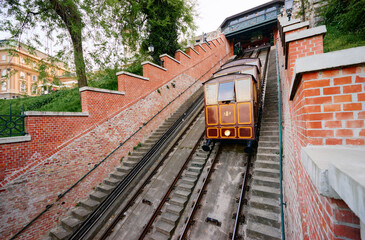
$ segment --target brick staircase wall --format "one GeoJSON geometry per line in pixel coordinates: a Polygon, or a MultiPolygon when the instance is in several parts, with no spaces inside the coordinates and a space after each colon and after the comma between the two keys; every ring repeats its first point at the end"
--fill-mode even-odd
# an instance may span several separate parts
{"type": "Polygon", "coordinates": [[[284,210],[286,233],[286,239],[360,239],[359,217],[340,199],[331,198],[320,194],[301,161],[301,148],[308,146],[317,145],[326,146],[333,145],[353,147],[364,144],[365,94],[364,63],[346,66],[339,66],[334,68],[305,72],[299,76],[294,74],[299,68],[298,59],[309,56],[323,53],[323,46],[324,26],[311,29],[301,28],[300,30],[285,32],[285,42],[282,42],[282,36],[278,31],[275,35],[278,48],[279,68],[280,72],[282,93],[283,135],[283,165],[284,199],[286,206],[284,210]],[[291,41],[294,32],[301,34],[301,38],[291,41]]]}
{"type": "Polygon", "coordinates": [[[232,54],[232,48],[223,35],[209,42],[209,46],[201,45],[195,46],[199,54],[194,51],[189,50],[185,53],[180,50],[176,52],[175,59],[166,55],[160,56],[166,62],[163,68],[148,62],[143,64],[143,77],[121,72],[118,76],[119,91],[113,91],[90,88],[84,88],[80,90],[83,113],[76,114],[72,113],[49,113],[29,112],[26,121],[26,128],[31,137],[31,141],[5,144],[0,144],[0,235],[2,239],[8,239],[16,233],[50,204],[50,209],[20,235],[17,239],[41,239],[46,237],[50,229],[56,225],[66,214],[68,210],[76,205],[78,200],[86,197],[88,193],[108,175],[132,149],[145,139],[161,122],[169,116],[187,99],[201,87],[201,82],[207,80],[232,54]],[[58,195],[63,193],[74,184],[86,173],[102,160],[114,149],[127,139],[128,141],[63,197],[57,202],[58,195]]]}

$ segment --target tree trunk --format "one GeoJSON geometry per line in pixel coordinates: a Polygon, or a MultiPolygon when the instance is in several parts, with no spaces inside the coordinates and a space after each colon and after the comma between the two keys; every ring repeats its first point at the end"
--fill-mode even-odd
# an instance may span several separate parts
{"type": "Polygon", "coordinates": [[[77,5],[71,1],[63,0],[49,0],[53,9],[62,20],[65,24],[68,31],[71,37],[72,42],[74,50],[74,60],[76,68],[76,72],[78,79],[78,86],[79,88],[83,87],[88,86],[87,81],[85,67],[85,63],[83,55],[82,38],[82,30],[84,26],[81,18],[81,14],[78,9],[77,5]]]}

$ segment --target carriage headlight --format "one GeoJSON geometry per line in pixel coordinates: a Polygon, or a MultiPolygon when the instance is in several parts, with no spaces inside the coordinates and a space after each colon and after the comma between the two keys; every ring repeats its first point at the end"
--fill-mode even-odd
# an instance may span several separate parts
{"type": "Polygon", "coordinates": [[[230,130],[226,130],[225,129],[224,134],[227,138],[230,134],[231,133],[230,130]]]}

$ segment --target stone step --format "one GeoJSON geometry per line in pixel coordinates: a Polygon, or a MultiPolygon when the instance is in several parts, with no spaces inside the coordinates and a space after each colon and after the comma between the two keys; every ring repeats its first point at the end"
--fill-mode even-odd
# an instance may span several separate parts
{"type": "Polygon", "coordinates": [[[268,125],[264,124],[266,125],[262,125],[261,128],[262,131],[278,131],[279,129],[279,128],[278,124],[274,124],[270,125],[266,124],[268,125]]]}
{"type": "Polygon", "coordinates": [[[249,220],[247,221],[253,221],[258,223],[276,228],[280,228],[280,215],[276,213],[250,207],[249,212],[248,210],[249,220]]]}
{"type": "Polygon", "coordinates": [[[114,186],[106,185],[98,185],[97,188],[97,190],[103,192],[107,194],[111,193],[115,187],[114,186]]]}
{"type": "Polygon", "coordinates": [[[263,141],[260,137],[260,140],[258,144],[259,149],[261,147],[279,147],[279,143],[274,141],[263,141]]]}
{"type": "Polygon", "coordinates": [[[123,165],[125,162],[139,162],[140,161],[142,157],[138,156],[135,156],[129,155],[125,161],[123,161],[123,165]]]}
{"type": "Polygon", "coordinates": [[[171,204],[166,208],[166,212],[172,213],[173,214],[180,215],[181,211],[185,208],[184,207],[172,204],[171,204]]]}
{"type": "Polygon", "coordinates": [[[193,187],[194,189],[194,184],[189,184],[181,182],[181,183],[177,185],[176,189],[180,190],[191,191],[192,191],[193,187]]]}
{"type": "Polygon", "coordinates": [[[152,235],[151,233],[150,240],[167,240],[171,237],[157,231],[155,231],[152,235]]]}
{"type": "Polygon", "coordinates": [[[91,211],[79,206],[80,207],[77,207],[70,212],[72,212],[72,216],[73,216],[78,219],[82,221],[86,219],[91,213],[93,211],[91,211]]]}
{"type": "Polygon", "coordinates": [[[121,180],[109,177],[109,178],[104,179],[103,182],[104,184],[112,186],[116,186],[121,180]]]}
{"type": "Polygon", "coordinates": [[[149,151],[145,150],[142,150],[138,149],[134,151],[130,154],[133,156],[141,157],[141,158],[149,151]]]}
{"type": "Polygon", "coordinates": [[[197,178],[196,176],[190,177],[192,176],[185,176],[181,179],[181,183],[188,184],[196,185],[195,184],[196,180],[197,182],[197,178]]]}
{"type": "Polygon", "coordinates": [[[86,209],[91,211],[96,209],[99,206],[100,202],[93,200],[89,198],[88,199],[80,201],[80,206],[81,206],[86,209]]]}
{"type": "Polygon", "coordinates": [[[136,164],[137,166],[138,161],[132,161],[128,159],[128,160],[123,162],[123,166],[131,167],[132,169],[136,164]]]}
{"type": "Polygon", "coordinates": [[[260,137],[263,136],[279,136],[279,132],[278,130],[274,131],[275,130],[271,131],[261,130],[260,133],[260,137]]]}
{"type": "Polygon", "coordinates": [[[56,228],[51,230],[50,233],[51,238],[55,240],[64,240],[68,239],[71,235],[72,233],[71,231],[67,231],[67,230],[60,226],[59,226],[56,228]]]}
{"type": "Polygon", "coordinates": [[[279,155],[277,154],[261,153],[257,153],[256,159],[258,160],[262,160],[277,161],[278,163],[279,159],[279,155]]]}
{"type": "Polygon", "coordinates": [[[260,135],[260,141],[274,141],[278,143],[279,141],[279,136],[264,136],[260,135]]]}
{"type": "Polygon", "coordinates": [[[187,202],[187,198],[179,196],[173,196],[169,201],[169,203],[175,205],[179,206],[184,207],[186,202],[187,202]]]}
{"type": "Polygon", "coordinates": [[[263,186],[252,186],[252,195],[255,196],[261,197],[270,198],[277,200],[280,198],[280,189],[278,188],[263,186]]]}
{"type": "MultiPolygon", "coordinates": [[[[122,180],[126,176],[127,170],[125,172],[117,171],[119,170],[112,172],[110,175],[110,177],[122,180]]],[[[128,167],[124,166],[123,169],[132,169],[132,167],[128,167]]]]}
{"type": "Polygon", "coordinates": [[[249,222],[247,228],[247,236],[251,239],[273,240],[280,240],[281,238],[281,232],[279,228],[276,228],[272,227],[262,224],[254,222],[249,222]]]}
{"type": "Polygon", "coordinates": [[[133,168],[134,167],[124,166],[117,170],[117,172],[118,172],[125,175],[129,173],[133,168]]]}
{"type": "Polygon", "coordinates": [[[280,171],[276,169],[261,168],[255,167],[254,170],[254,174],[258,176],[268,177],[275,178],[279,178],[280,176],[280,171]]]}
{"type": "Polygon", "coordinates": [[[174,193],[175,196],[183,198],[188,198],[191,193],[191,191],[181,190],[176,190],[174,193]]]}
{"type": "Polygon", "coordinates": [[[259,186],[266,186],[270,187],[279,188],[280,186],[280,179],[267,177],[261,176],[259,176],[255,175],[253,179],[254,183],[258,185],[259,186]]]}
{"type": "Polygon", "coordinates": [[[205,164],[205,161],[194,159],[191,163],[192,166],[197,167],[203,168],[205,164]]]}
{"type": "Polygon", "coordinates": [[[166,235],[166,236],[170,236],[172,232],[175,227],[176,226],[163,221],[159,221],[156,225],[156,231],[157,231],[166,235]]]}
{"type": "Polygon", "coordinates": [[[267,211],[271,211],[275,213],[279,213],[280,215],[280,204],[279,200],[268,198],[256,196],[251,196],[250,201],[250,206],[255,207],[253,208],[261,209],[267,211]]]}
{"type": "Polygon", "coordinates": [[[74,217],[68,216],[70,217],[67,217],[61,220],[61,226],[67,230],[72,232],[78,228],[81,224],[82,222],[81,220],[74,217]]]}
{"type": "Polygon", "coordinates": [[[190,166],[190,168],[189,166],[187,170],[191,172],[193,172],[200,173],[202,168],[200,167],[196,167],[190,166]]]}
{"type": "Polygon", "coordinates": [[[201,150],[197,152],[195,156],[200,157],[204,159],[206,159],[209,153],[202,150],[201,150]]]}
{"type": "Polygon", "coordinates": [[[280,170],[280,166],[279,162],[271,161],[260,160],[256,160],[254,164],[255,164],[255,167],[260,168],[266,168],[280,170]]]}
{"type": "Polygon", "coordinates": [[[268,154],[274,154],[278,155],[279,153],[279,148],[277,147],[259,147],[257,152],[259,153],[268,154]]]}
{"type": "Polygon", "coordinates": [[[100,191],[95,191],[93,192],[89,195],[92,200],[98,201],[100,202],[104,200],[108,194],[104,193],[100,191]]]}
{"type": "Polygon", "coordinates": [[[185,176],[197,179],[200,173],[199,172],[187,171],[185,172],[185,176]]]}
{"type": "Polygon", "coordinates": [[[278,124],[279,120],[278,116],[263,116],[262,120],[263,118],[263,123],[270,122],[277,122],[278,124]]]}
{"type": "Polygon", "coordinates": [[[180,216],[169,212],[164,212],[161,216],[161,220],[167,222],[167,223],[175,225],[180,216]]]}

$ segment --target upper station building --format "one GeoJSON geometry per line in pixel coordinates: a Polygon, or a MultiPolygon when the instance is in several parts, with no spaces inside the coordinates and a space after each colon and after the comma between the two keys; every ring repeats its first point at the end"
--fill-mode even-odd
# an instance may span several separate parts
{"type": "Polygon", "coordinates": [[[66,69],[63,63],[57,62],[49,62],[50,56],[40,51],[36,50],[30,51],[26,45],[15,41],[5,40],[0,40],[0,99],[8,99],[26,95],[30,96],[34,96],[42,94],[46,94],[61,87],[73,87],[77,82],[72,76],[70,70],[66,69]]]}

